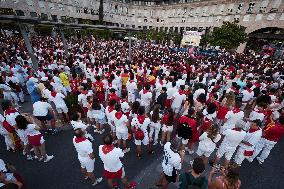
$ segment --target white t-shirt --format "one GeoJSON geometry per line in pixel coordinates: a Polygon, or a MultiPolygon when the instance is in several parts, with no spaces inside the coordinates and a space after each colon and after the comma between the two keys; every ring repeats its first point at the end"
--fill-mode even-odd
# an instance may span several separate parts
{"type": "Polygon", "coordinates": [[[174,98],[172,103],[172,107],[179,108],[177,107],[181,107],[182,103],[182,102],[186,100],[186,95],[184,94],[180,94],[179,92],[175,92],[172,97],[173,98],[174,98]]]}
{"type": "Polygon", "coordinates": [[[125,113],[129,112],[130,108],[129,104],[125,101],[120,103],[121,105],[121,109],[123,113],[125,113]]]}
{"type": "Polygon", "coordinates": [[[5,111],[6,114],[5,115],[6,121],[12,126],[16,125],[16,121],[15,120],[18,115],[20,115],[20,113],[18,112],[11,113],[7,113],[7,111],[5,111]]]}
{"type": "Polygon", "coordinates": [[[87,107],[88,101],[87,100],[88,94],[84,95],[86,94],[79,94],[78,97],[78,102],[82,104],[83,107],[87,107]]]}
{"type": "Polygon", "coordinates": [[[223,128],[224,126],[224,130],[225,128],[227,129],[231,128],[229,129],[235,128],[235,124],[236,125],[238,121],[242,120],[244,117],[244,113],[245,112],[241,111],[234,113],[233,110],[229,110],[231,111],[228,111],[226,115],[225,114],[225,118],[228,120],[224,123],[223,128]]]}
{"type": "Polygon", "coordinates": [[[173,152],[170,148],[171,144],[172,143],[168,142],[164,145],[164,156],[162,164],[163,172],[168,176],[172,176],[173,171],[174,167],[176,170],[180,170],[181,168],[181,159],[180,155],[176,152],[173,152]]]}
{"type": "Polygon", "coordinates": [[[242,90],[243,97],[242,98],[242,102],[247,102],[251,100],[254,96],[254,92],[252,91],[250,92],[246,90],[244,90],[243,92],[242,90]]]}
{"type": "Polygon", "coordinates": [[[48,114],[48,110],[52,108],[50,104],[46,102],[38,101],[34,103],[33,106],[33,115],[36,116],[46,116],[48,114]]]}
{"type": "Polygon", "coordinates": [[[87,125],[85,124],[80,120],[78,121],[71,121],[71,124],[74,130],[79,129],[79,128],[83,130],[86,130],[87,129],[87,125]]]}
{"type": "Polygon", "coordinates": [[[36,125],[34,124],[29,124],[28,123],[27,128],[25,131],[26,135],[29,136],[33,136],[41,134],[37,129],[36,131],[36,125]]]}
{"type": "Polygon", "coordinates": [[[139,122],[137,117],[136,117],[132,119],[131,125],[137,128],[137,127],[141,129],[144,133],[144,135],[147,135],[147,130],[148,126],[150,123],[151,122],[149,118],[145,118],[142,124],[139,122]]]}
{"type": "Polygon", "coordinates": [[[256,145],[261,138],[262,136],[262,131],[260,128],[259,130],[252,132],[247,132],[243,140],[244,141],[248,142],[253,146],[249,146],[245,144],[241,143],[240,146],[242,146],[246,148],[248,150],[253,150],[255,145],[256,145]]]}
{"type": "Polygon", "coordinates": [[[175,87],[169,87],[171,88],[167,88],[167,99],[171,99],[176,92],[178,92],[178,89],[175,87]]]}
{"type": "Polygon", "coordinates": [[[88,140],[86,139],[82,141],[78,142],[76,142],[76,137],[74,137],[73,140],[73,145],[74,145],[76,150],[78,154],[78,158],[79,160],[86,159],[86,158],[89,159],[89,154],[93,153],[92,143],[88,140]]]}
{"type": "Polygon", "coordinates": [[[150,105],[150,104],[152,97],[152,93],[149,91],[146,93],[143,92],[143,90],[139,92],[139,93],[141,97],[141,104],[142,106],[149,105],[150,105]]]}
{"type": "Polygon", "coordinates": [[[126,84],[127,91],[130,92],[134,93],[135,91],[136,89],[137,91],[137,86],[136,82],[133,81],[133,82],[128,81],[126,84]]]}
{"type": "Polygon", "coordinates": [[[217,134],[217,135],[213,141],[209,138],[208,139],[208,135],[207,132],[204,132],[199,138],[200,142],[199,143],[199,147],[197,147],[203,150],[211,149],[215,149],[216,145],[217,142],[221,139],[221,135],[219,134],[217,134]]]}
{"type": "Polygon", "coordinates": [[[237,131],[232,129],[228,129],[224,131],[223,134],[225,136],[222,142],[223,143],[227,144],[227,146],[234,148],[236,148],[241,142],[244,138],[246,134],[246,132],[242,130],[241,131],[237,131]]]}
{"type": "Polygon", "coordinates": [[[52,102],[53,101],[57,108],[65,107],[66,106],[65,101],[64,102],[65,96],[61,93],[57,93],[55,97],[54,97],[50,94],[49,98],[52,102]]]}
{"type": "Polygon", "coordinates": [[[126,123],[127,125],[128,119],[126,115],[121,115],[123,116],[118,119],[116,116],[116,112],[115,114],[112,114],[112,118],[111,119],[114,123],[115,128],[116,126],[116,131],[119,132],[123,133],[128,132],[128,129],[126,123]]]}
{"type": "Polygon", "coordinates": [[[115,148],[111,151],[105,154],[103,151],[103,146],[105,145],[100,145],[99,148],[99,155],[104,164],[104,169],[107,171],[112,172],[116,172],[120,170],[123,166],[121,161],[120,158],[124,157],[124,153],[123,153],[122,149],[118,148],[115,148]]]}

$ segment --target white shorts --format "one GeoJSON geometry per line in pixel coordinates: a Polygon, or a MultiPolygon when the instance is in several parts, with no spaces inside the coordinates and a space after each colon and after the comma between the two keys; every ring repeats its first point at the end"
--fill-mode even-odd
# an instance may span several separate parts
{"type": "Polygon", "coordinates": [[[84,157],[86,158],[79,158],[79,161],[81,165],[81,168],[86,169],[87,172],[90,173],[94,171],[94,167],[95,159],[91,159],[88,157],[84,157]]]}
{"type": "Polygon", "coordinates": [[[150,125],[150,129],[151,127],[155,129],[160,130],[161,126],[160,122],[158,121],[157,123],[151,122],[150,125]]]}
{"type": "Polygon", "coordinates": [[[137,145],[141,145],[143,142],[143,145],[148,145],[149,144],[149,140],[148,133],[146,134],[145,132],[144,135],[145,136],[143,140],[137,140],[135,139],[134,141],[136,146],[137,145]]]}
{"type": "Polygon", "coordinates": [[[128,138],[128,131],[126,132],[122,132],[116,131],[116,136],[119,141],[120,139],[123,140],[127,140],[128,138]]]}
{"type": "Polygon", "coordinates": [[[225,154],[225,159],[229,161],[229,159],[230,161],[232,157],[236,149],[236,148],[228,146],[228,144],[222,143],[219,147],[216,153],[216,155],[219,159],[220,158],[225,154]]]}
{"type": "Polygon", "coordinates": [[[162,128],[162,132],[172,132],[173,130],[173,126],[168,126],[164,124],[162,128]]]}
{"type": "Polygon", "coordinates": [[[63,106],[61,107],[56,107],[57,112],[60,113],[68,113],[68,109],[67,106],[63,106]]]}

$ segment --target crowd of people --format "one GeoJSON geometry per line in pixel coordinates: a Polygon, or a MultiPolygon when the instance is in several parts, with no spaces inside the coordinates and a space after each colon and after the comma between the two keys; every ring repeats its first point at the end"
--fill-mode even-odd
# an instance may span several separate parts
{"type": "MultiPolygon", "coordinates": [[[[190,55],[186,52],[173,51],[166,45],[140,41],[132,45],[131,60],[128,59],[128,42],[113,40],[99,40],[92,38],[72,38],[67,40],[68,52],[64,51],[63,44],[59,38],[35,36],[31,37],[34,53],[38,63],[38,70],[33,69],[33,63],[21,37],[16,34],[12,36],[1,36],[1,45],[0,58],[1,70],[0,87],[3,93],[2,109],[4,113],[0,117],[1,126],[0,130],[8,151],[22,150],[28,161],[50,162],[55,156],[46,153],[44,134],[56,134],[60,131],[56,120],[61,120],[61,124],[72,127],[74,131],[73,145],[77,151],[82,173],[94,186],[102,182],[102,177],[94,175],[95,157],[100,157],[104,165],[104,172],[95,175],[102,175],[107,181],[109,188],[117,188],[118,184],[112,180],[120,179],[126,189],[135,188],[137,183],[128,181],[121,159],[131,150],[135,150],[138,160],[143,159],[145,148],[149,154],[153,154],[157,148],[163,148],[162,174],[155,186],[166,189],[170,183],[180,182],[179,188],[184,189],[192,187],[204,189],[240,189],[239,169],[245,159],[251,162],[255,159],[262,164],[278,141],[284,136],[284,62],[279,60],[256,58],[248,54],[239,54],[220,51],[217,56],[209,57],[190,55]],[[91,128],[97,135],[103,135],[102,144],[99,148],[99,154],[95,154],[92,146],[93,136],[88,132],[91,128]],[[26,100],[25,96],[31,99],[33,110],[32,114],[20,112],[21,104],[26,100]],[[193,160],[190,172],[181,172],[187,156],[198,156],[193,160]],[[204,171],[209,164],[213,167],[208,177],[204,176],[204,171]],[[137,149],[128,147],[133,141],[137,149]],[[66,106],[73,102],[73,106],[66,106]],[[223,156],[225,161],[220,161],[223,156]]],[[[4,161],[1,165],[0,188],[13,184],[20,188],[25,188],[24,183],[7,170],[4,161]]]]}

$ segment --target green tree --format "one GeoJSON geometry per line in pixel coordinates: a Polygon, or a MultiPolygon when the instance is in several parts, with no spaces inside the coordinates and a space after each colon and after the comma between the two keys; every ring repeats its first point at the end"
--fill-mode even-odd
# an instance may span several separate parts
{"type": "Polygon", "coordinates": [[[216,27],[214,28],[212,33],[211,33],[207,36],[205,42],[207,42],[211,45],[216,46],[220,46],[229,50],[234,50],[242,43],[246,42],[248,37],[245,31],[246,27],[240,25],[236,22],[223,22],[223,25],[220,27],[216,27]]]}

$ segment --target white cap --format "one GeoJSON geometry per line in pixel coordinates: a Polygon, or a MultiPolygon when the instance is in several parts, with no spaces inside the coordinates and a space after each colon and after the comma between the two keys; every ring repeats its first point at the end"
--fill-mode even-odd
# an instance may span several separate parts
{"type": "Polygon", "coordinates": [[[47,81],[48,79],[48,77],[43,77],[42,76],[41,81],[47,81]]]}

